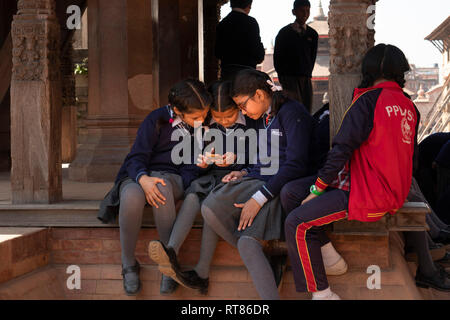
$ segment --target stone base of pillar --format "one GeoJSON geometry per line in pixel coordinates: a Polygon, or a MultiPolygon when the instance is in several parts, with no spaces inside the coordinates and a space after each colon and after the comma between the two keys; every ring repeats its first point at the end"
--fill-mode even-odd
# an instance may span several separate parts
{"type": "Polygon", "coordinates": [[[69,165],[69,179],[75,181],[91,183],[96,182],[112,182],[115,178],[136,137],[137,128],[123,128],[88,128],[85,134],[79,137],[80,144],[77,150],[77,158],[69,165]]]}

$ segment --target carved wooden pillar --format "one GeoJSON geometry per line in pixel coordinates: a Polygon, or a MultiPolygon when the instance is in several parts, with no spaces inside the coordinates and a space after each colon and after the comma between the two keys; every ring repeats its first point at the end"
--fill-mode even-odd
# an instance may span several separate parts
{"type": "Polygon", "coordinates": [[[328,19],[330,29],[329,33],[330,39],[330,76],[329,85],[330,107],[331,120],[330,125],[330,131],[331,137],[334,137],[340,125],[343,115],[351,103],[354,88],[358,86],[361,80],[361,63],[364,56],[368,49],[374,46],[374,29],[368,29],[368,23],[369,17],[375,12],[367,13],[369,6],[374,4],[377,0],[331,0],[328,19]]]}
{"type": "Polygon", "coordinates": [[[18,14],[14,16],[12,27],[13,53],[13,66],[11,88],[11,141],[12,169],[11,173],[12,199],[13,204],[28,203],[50,203],[60,201],[62,197],[61,168],[61,95],[59,51],[60,30],[55,14],[55,0],[18,0],[18,14]]]}

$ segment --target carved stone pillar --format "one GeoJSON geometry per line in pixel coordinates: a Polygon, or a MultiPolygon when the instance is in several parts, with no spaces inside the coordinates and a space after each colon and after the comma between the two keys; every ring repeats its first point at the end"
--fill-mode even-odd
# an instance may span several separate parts
{"type": "Polygon", "coordinates": [[[14,16],[12,27],[13,55],[13,66],[11,88],[11,144],[12,166],[11,176],[12,194],[12,200],[13,204],[30,203],[50,203],[62,200],[61,163],[61,86],[59,54],[60,29],[55,14],[55,0],[18,0],[18,14],[14,16]]]}
{"type": "Polygon", "coordinates": [[[375,12],[367,13],[369,6],[374,4],[377,0],[331,0],[329,11],[330,60],[330,76],[329,85],[330,107],[331,120],[330,125],[330,133],[332,138],[336,134],[341,122],[343,115],[351,103],[354,88],[358,86],[361,80],[361,65],[363,57],[369,48],[373,47],[374,43],[374,29],[368,29],[368,23],[369,17],[375,12]]]}

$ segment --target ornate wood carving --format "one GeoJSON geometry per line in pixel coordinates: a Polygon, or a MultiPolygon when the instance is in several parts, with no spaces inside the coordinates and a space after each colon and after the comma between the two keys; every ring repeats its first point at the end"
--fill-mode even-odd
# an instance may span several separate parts
{"type": "Polygon", "coordinates": [[[31,81],[44,80],[56,81],[60,79],[59,58],[59,41],[60,31],[56,20],[54,2],[53,0],[20,0],[18,4],[18,15],[15,16],[12,26],[13,56],[13,72],[12,79],[19,81],[31,81]]]}

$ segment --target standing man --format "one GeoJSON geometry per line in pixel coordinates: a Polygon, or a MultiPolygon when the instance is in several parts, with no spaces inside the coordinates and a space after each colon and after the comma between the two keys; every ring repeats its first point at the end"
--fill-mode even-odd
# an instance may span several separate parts
{"type": "Polygon", "coordinates": [[[286,26],[280,30],[276,38],[274,54],[274,63],[280,82],[288,96],[299,101],[304,104],[311,114],[313,93],[311,78],[317,55],[318,41],[318,33],[313,29],[305,24],[310,15],[310,2],[307,0],[295,0],[292,14],[297,17],[295,22],[286,26]]]}
{"type": "Polygon", "coordinates": [[[253,0],[231,0],[231,4],[232,12],[219,23],[216,30],[216,38],[215,55],[221,62],[221,80],[232,80],[235,74],[237,74],[240,70],[250,68],[256,69],[257,64],[261,63],[264,59],[265,53],[264,47],[261,41],[259,25],[255,19],[249,16],[253,0]]]}

